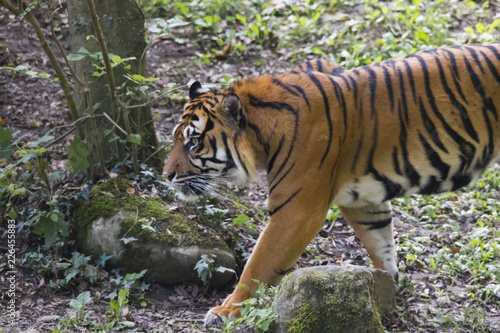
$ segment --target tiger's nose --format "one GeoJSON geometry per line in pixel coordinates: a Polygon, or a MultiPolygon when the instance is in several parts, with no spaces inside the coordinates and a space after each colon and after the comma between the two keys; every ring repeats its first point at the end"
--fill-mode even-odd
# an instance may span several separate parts
{"type": "Polygon", "coordinates": [[[174,172],[168,173],[170,172],[164,172],[163,176],[169,181],[171,181],[175,178],[176,174],[175,170],[174,172]]]}

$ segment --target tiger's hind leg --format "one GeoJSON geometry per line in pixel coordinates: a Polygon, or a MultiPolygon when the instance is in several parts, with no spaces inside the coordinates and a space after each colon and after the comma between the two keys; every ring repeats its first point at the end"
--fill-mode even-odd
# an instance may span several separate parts
{"type": "Polygon", "coordinates": [[[391,205],[389,200],[380,204],[354,208],[346,207],[339,207],[344,217],[355,232],[367,250],[373,262],[374,267],[388,271],[397,282],[398,277],[397,260],[394,245],[393,228],[391,212],[391,205]]]}

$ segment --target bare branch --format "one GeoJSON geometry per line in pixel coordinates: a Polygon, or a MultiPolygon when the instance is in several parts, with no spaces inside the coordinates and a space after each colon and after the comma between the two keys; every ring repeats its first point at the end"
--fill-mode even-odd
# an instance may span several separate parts
{"type": "Polygon", "coordinates": [[[53,18],[54,14],[62,7],[56,8],[53,12],[50,5],[50,1],[47,2],[50,12],[51,10],[50,20],[51,30],[51,34],[54,40],[57,45],[62,56],[63,57],[66,64],[70,73],[76,82],[81,86],[83,86],[83,84],[74,71],[73,68],[68,59],[66,53],[63,48],[60,42],[55,33],[54,22],[53,18]]]}
{"type": "Polygon", "coordinates": [[[103,111],[103,115],[118,129],[123,133],[126,135],[128,135],[128,133],[124,130],[110,117],[104,112],[103,111]]]}

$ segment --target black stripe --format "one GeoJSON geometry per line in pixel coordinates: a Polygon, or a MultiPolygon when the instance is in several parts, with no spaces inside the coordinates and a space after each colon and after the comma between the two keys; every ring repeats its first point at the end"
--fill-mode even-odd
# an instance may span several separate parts
{"type": "Polygon", "coordinates": [[[417,97],[413,75],[411,66],[410,66],[406,60],[403,60],[403,64],[405,65],[406,74],[408,75],[409,82],[413,97],[414,103],[417,104],[417,97]]]}
{"type": "Polygon", "coordinates": [[[481,82],[479,78],[473,69],[466,57],[464,55],[464,62],[469,73],[470,78],[476,91],[481,97],[484,106],[490,111],[491,111],[495,118],[495,120],[498,120],[498,116],[496,108],[491,98],[492,97],[487,97],[481,84],[481,82]]]}
{"type": "Polygon", "coordinates": [[[486,108],[483,106],[482,108],[483,118],[487,127],[488,133],[488,146],[484,147],[482,156],[477,162],[475,166],[476,169],[483,170],[486,168],[490,161],[491,161],[494,147],[493,136],[493,132],[490,120],[486,108]]]}
{"type": "Polygon", "coordinates": [[[290,88],[291,87],[287,84],[282,83],[280,80],[275,77],[273,77],[272,80],[273,83],[282,88],[286,90],[291,93],[291,94],[295,96],[299,96],[299,94],[297,92],[290,88]]]}
{"type": "Polygon", "coordinates": [[[464,126],[468,134],[474,141],[479,142],[479,139],[476,131],[474,128],[467,111],[465,107],[458,101],[452,91],[448,86],[443,68],[439,58],[435,57],[434,58],[438,66],[441,83],[445,92],[448,96],[453,106],[458,110],[464,126]]]}
{"type": "Polygon", "coordinates": [[[436,176],[431,176],[428,181],[426,185],[420,189],[419,193],[422,194],[432,194],[437,193],[439,188],[440,188],[441,183],[439,180],[439,183],[436,176]]]}
{"type": "Polygon", "coordinates": [[[465,49],[471,54],[474,61],[478,66],[483,74],[485,74],[485,72],[481,62],[480,61],[474,48],[468,46],[464,46],[465,49]]]}
{"type": "MultiPolygon", "coordinates": [[[[329,102],[328,97],[322,85],[318,79],[311,71],[306,72],[310,79],[316,86],[320,92],[322,96],[325,107],[325,113],[329,130],[329,134],[327,147],[323,156],[320,163],[320,168],[329,152],[331,145],[333,133],[333,127],[331,118],[329,102]]],[[[308,62],[308,70],[310,65],[308,62]]]]}
{"type": "Polygon", "coordinates": [[[441,177],[440,178],[441,180],[445,180],[447,179],[450,168],[449,164],[444,163],[439,155],[431,146],[419,131],[418,132],[420,141],[423,147],[429,161],[433,167],[437,169],[440,173],[441,177]]]}
{"type": "Polygon", "coordinates": [[[342,108],[344,123],[344,130],[343,128],[344,134],[344,138],[347,132],[347,110],[344,93],[343,92],[341,86],[334,80],[330,77],[328,77],[328,78],[333,86],[337,101],[340,101],[342,108]]]}
{"type": "Polygon", "coordinates": [[[393,161],[393,167],[395,171],[398,175],[403,175],[402,171],[401,170],[399,165],[398,154],[398,150],[396,146],[394,146],[393,149],[392,157],[393,161]]]}
{"type": "MultiPolygon", "coordinates": [[[[237,156],[238,160],[243,168],[247,176],[249,175],[249,172],[247,168],[245,163],[242,161],[241,156],[239,150],[240,149],[235,149],[236,151],[237,156]]],[[[234,147],[238,147],[237,140],[239,138],[239,134],[238,134],[236,135],[235,135],[233,143],[234,145],[234,147]]]]}
{"type": "Polygon", "coordinates": [[[269,142],[265,141],[259,127],[257,125],[250,122],[248,122],[248,127],[254,131],[256,135],[258,141],[263,145],[265,153],[268,154],[269,152],[269,142]]]}
{"type": "MultiPolygon", "coordinates": [[[[442,126],[447,133],[459,146],[462,153],[465,157],[467,161],[471,161],[475,153],[475,147],[469,142],[459,135],[456,131],[452,129],[443,116],[439,111],[435,103],[435,98],[432,92],[428,69],[426,64],[423,58],[417,55],[416,57],[420,63],[422,70],[424,74],[424,87],[426,91],[427,99],[435,116],[438,118],[442,126]]],[[[468,65],[468,62],[464,55],[464,59],[468,65]]],[[[478,87],[481,89],[483,87],[478,87]]]]}
{"type": "Polygon", "coordinates": [[[421,97],[419,97],[419,108],[423,123],[427,131],[431,136],[432,140],[436,145],[438,147],[443,151],[447,153],[448,153],[448,151],[441,141],[438,135],[438,132],[434,124],[427,113],[427,112],[423,104],[421,97]]]}
{"type": "Polygon", "coordinates": [[[323,72],[323,68],[322,63],[320,58],[316,58],[316,62],[317,66],[319,72],[323,72]]]}
{"type": "Polygon", "coordinates": [[[297,85],[291,85],[291,87],[292,87],[298,91],[301,95],[305,101],[308,107],[309,111],[310,113],[311,111],[311,109],[310,104],[305,92],[304,92],[303,88],[297,85]]]}
{"type": "Polygon", "coordinates": [[[498,51],[494,46],[488,45],[482,45],[480,46],[488,48],[493,54],[494,54],[498,61],[500,61],[500,55],[498,51]]]}
{"type": "Polygon", "coordinates": [[[472,177],[471,175],[467,173],[463,174],[459,173],[460,174],[457,174],[452,177],[453,185],[451,191],[455,191],[467,185],[472,181],[472,177]]]}
{"type": "Polygon", "coordinates": [[[270,196],[272,192],[281,182],[289,173],[293,168],[295,165],[295,161],[286,172],[275,184],[270,187],[269,192],[269,194],[270,196]]]}
{"type": "Polygon", "coordinates": [[[296,110],[290,105],[289,104],[277,101],[267,102],[262,101],[252,95],[248,95],[250,101],[250,105],[257,108],[271,108],[277,110],[283,110],[283,109],[287,110],[291,112],[295,115],[297,115],[297,110],[296,110]]]}
{"type": "Polygon", "coordinates": [[[498,83],[500,83],[500,75],[494,65],[484,52],[480,51],[481,54],[485,60],[488,66],[489,70],[493,75],[498,83]]]}
{"type": "Polygon", "coordinates": [[[403,118],[408,126],[409,122],[408,108],[407,106],[406,91],[403,76],[401,70],[398,68],[397,70],[399,82],[399,86],[400,96],[401,99],[398,103],[398,110],[399,112],[403,111],[404,112],[404,116],[403,118]],[[399,104],[400,101],[403,104],[399,104]]]}
{"type": "Polygon", "coordinates": [[[287,200],[277,207],[269,212],[270,217],[276,213],[293,199],[302,189],[303,188],[300,188],[287,199],[287,200]]]}
{"type": "Polygon", "coordinates": [[[278,155],[281,151],[285,137],[285,135],[283,135],[280,140],[278,144],[278,146],[276,150],[271,158],[268,163],[267,171],[268,175],[269,175],[273,168],[275,160],[278,155]]]}
{"type": "Polygon", "coordinates": [[[420,182],[420,176],[409,160],[407,142],[407,129],[403,117],[402,107],[401,103],[398,103],[398,113],[400,125],[400,129],[401,129],[399,137],[399,142],[401,150],[401,154],[403,159],[404,174],[409,178],[411,186],[418,186],[420,182]]]}
{"type": "Polygon", "coordinates": [[[225,172],[235,167],[236,167],[236,165],[234,161],[234,159],[228,145],[227,136],[225,132],[221,132],[221,136],[225,147],[226,156],[227,160],[223,172],[225,172]]]}
{"type": "Polygon", "coordinates": [[[451,61],[448,63],[448,67],[449,67],[453,75],[452,76],[454,82],[455,88],[459,94],[463,101],[464,99],[465,103],[468,103],[466,97],[463,92],[460,83],[460,78],[459,71],[455,57],[455,55],[450,51],[446,49],[441,50],[447,53],[449,57],[447,59],[451,61]]]}
{"type": "Polygon", "coordinates": [[[375,100],[377,85],[377,77],[376,73],[372,68],[368,66],[365,66],[361,68],[363,69],[369,73],[369,80],[370,97],[370,101],[371,115],[372,119],[375,118],[376,122],[377,123],[378,123],[377,119],[377,115],[375,107],[375,100]]]}
{"type": "Polygon", "coordinates": [[[368,230],[372,230],[385,228],[386,227],[391,224],[392,220],[392,218],[388,218],[390,219],[386,219],[378,221],[374,221],[364,222],[365,221],[358,222],[356,223],[363,225],[368,226],[368,230]]]}
{"type": "Polygon", "coordinates": [[[297,133],[298,129],[299,119],[297,116],[295,119],[295,123],[293,137],[292,141],[291,141],[287,156],[285,158],[278,169],[278,170],[273,177],[269,183],[269,184],[273,184],[274,181],[278,175],[282,172],[284,168],[287,164],[289,159],[290,159],[295,142],[297,138],[297,133]]]}
{"type": "Polygon", "coordinates": [[[350,76],[348,76],[349,79],[353,87],[354,93],[354,99],[356,102],[357,104],[358,98],[358,85],[357,81],[350,76]]]}
{"type": "Polygon", "coordinates": [[[386,88],[388,92],[390,102],[391,112],[392,114],[394,111],[394,97],[392,83],[391,74],[390,76],[389,72],[385,66],[381,68],[383,68],[385,84],[386,84],[386,88]]]}

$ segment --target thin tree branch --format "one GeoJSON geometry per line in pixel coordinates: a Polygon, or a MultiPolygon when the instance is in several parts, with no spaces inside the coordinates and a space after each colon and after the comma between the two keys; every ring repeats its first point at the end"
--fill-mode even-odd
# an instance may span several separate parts
{"type": "Polygon", "coordinates": [[[53,38],[58,47],[61,54],[67,66],[70,73],[76,82],[81,86],[83,86],[83,84],[79,78],[74,71],[61,44],[55,33],[54,22],[53,18],[54,14],[62,7],[56,8],[53,12],[50,5],[50,1],[47,1],[48,7],[51,12],[50,18],[51,32],[53,38]]]}
{"type": "Polygon", "coordinates": [[[99,20],[94,2],[91,0],[87,0],[88,6],[90,11],[90,15],[92,19],[94,29],[102,52],[103,60],[105,65],[108,78],[110,93],[114,106],[113,115],[117,123],[119,121],[118,116],[119,109],[121,105],[118,96],[116,89],[116,83],[111,63],[109,57],[109,55],[102,30],[99,24],[99,20]]]}
{"type": "Polygon", "coordinates": [[[103,113],[103,114],[112,124],[116,126],[116,128],[120,130],[120,131],[126,135],[128,135],[128,133],[124,130],[110,117],[104,112],[103,113]]]}
{"type": "Polygon", "coordinates": [[[142,104],[137,104],[129,106],[128,105],[128,109],[132,109],[137,108],[144,107],[156,100],[161,98],[177,90],[187,87],[187,85],[184,85],[177,87],[164,93],[159,95],[152,99],[142,104]]]}
{"type": "Polygon", "coordinates": [[[44,148],[48,148],[56,143],[60,141],[72,132],[73,132],[76,127],[75,125],[79,122],[80,122],[88,118],[90,118],[91,117],[87,115],[80,118],[70,124],[57,126],[48,131],[47,133],[49,133],[56,130],[56,129],[68,127],[72,127],[72,128],[56,139],[47,144],[44,148]]]}

